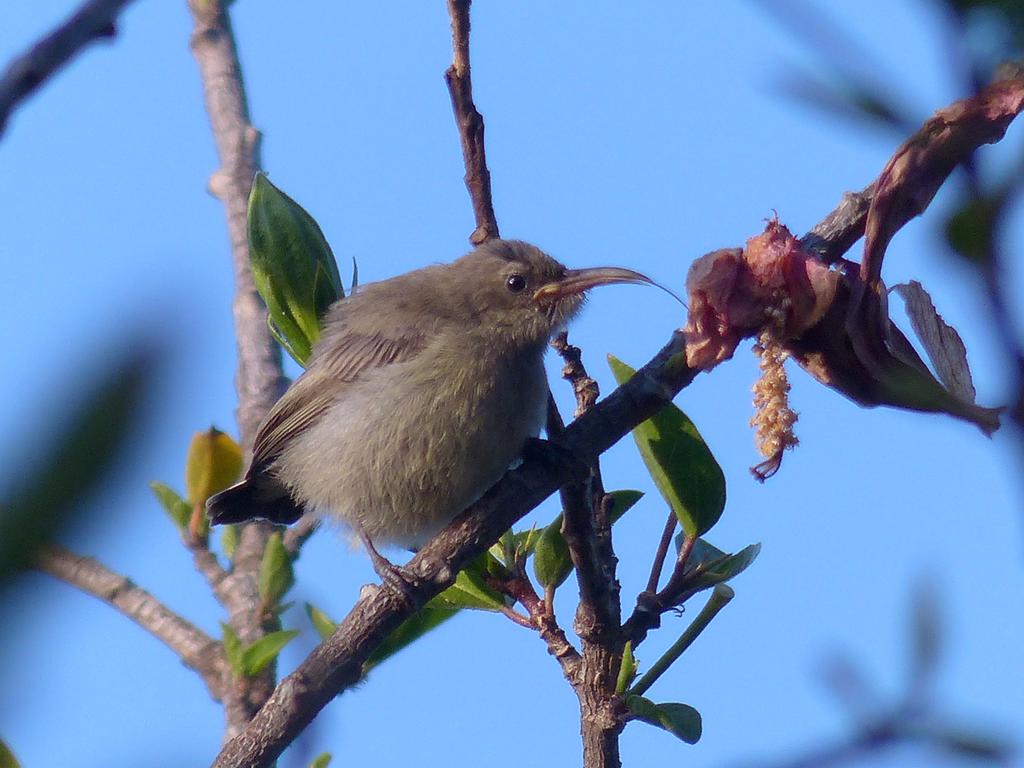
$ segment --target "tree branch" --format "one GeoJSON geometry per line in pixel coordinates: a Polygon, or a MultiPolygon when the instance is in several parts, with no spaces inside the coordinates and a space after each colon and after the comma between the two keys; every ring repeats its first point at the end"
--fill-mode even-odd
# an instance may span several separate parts
{"type": "MultiPolygon", "coordinates": [[[[224,0],[188,0],[194,24],[190,47],[200,69],[205,101],[221,166],[210,178],[209,190],[224,204],[235,278],[233,309],[238,355],[236,386],[238,394],[237,418],[242,446],[250,451],[258,426],[285,387],[280,349],[271,337],[266,324],[266,310],[256,290],[250,268],[247,235],[247,201],[258,162],[259,134],[251,125],[232,28],[224,0]]],[[[281,626],[277,617],[263,615],[258,592],[258,573],[266,543],[274,527],[263,521],[242,525],[230,575],[222,583],[218,594],[229,613],[229,622],[243,643],[251,643],[281,626]]],[[[243,685],[234,686],[225,701],[229,737],[239,732],[265,702],[273,689],[275,670],[273,663],[258,677],[246,678],[243,685]]]]}
{"type": "Polygon", "coordinates": [[[453,62],[445,75],[462,147],[465,169],[465,183],[473,205],[476,227],[469,241],[475,245],[500,236],[493,207],[490,177],[486,162],[484,138],[484,121],[473,100],[469,49],[471,0],[447,0],[447,6],[451,21],[453,48],[453,62]]]}
{"type": "Polygon", "coordinates": [[[119,13],[132,0],[91,0],[84,4],[61,24],[10,63],[0,78],[0,136],[4,132],[8,120],[15,108],[92,41],[112,38],[116,35],[115,21],[119,13]]]}
{"type": "Polygon", "coordinates": [[[93,558],[80,556],[58,545],[42,549],[37,557],[37,567],[57,579],[76,587],[115,608],[162,642],[179,656],[185,665],[197,672],[202,678],[213,699],[222,700],[225,694],[224,682],[230,674],[220,644],[183,618],[169,609],[155,597],[125,577],[110,570],[93,558]]]}
{"type": "MultiPolygon", "coordinates": [[[[331,699],[361,678],[363,663],[384,638],[416,609],[390,585],[369,591],[357,603],[332,636],[312,652],[281,684],[243,733],[228,743],[214,765],[220,768],[269,765],[331,699]]],[[[492,544],[521,517],[581,471],[578,466],[530,456],[519,468],[510,472],[482,498],[431,541],[405,567],[416,579],[408,591],[420,605],[447,587],[461,568],[492,544]]],[[[697,375],[685,365],[683,334],[676,332],[668,344],[636,375],[566,429],[562,445],[585,462],[592,461],[636,425],[659,410],[697,375]]]]}

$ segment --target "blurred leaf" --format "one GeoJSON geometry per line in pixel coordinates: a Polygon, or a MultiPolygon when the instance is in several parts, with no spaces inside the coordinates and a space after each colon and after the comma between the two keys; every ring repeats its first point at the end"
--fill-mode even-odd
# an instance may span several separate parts
{"type": "Polygon", "coordinates": [[[700,713],[691,706],[678,703],[657,704],[641,696],[631,695],[626,698],[626,706],[638,719],[666,730],[689,744],[695,744],[699,741],[702,731],[702,723],[700,713]]]}
{"type": "Polygon", "coordinates": [[[221,622],[222,634],[222,639],[225,655],[231,669],[238,678],[244,676],[244,667],[242,655],[242,645],[237,635],[231,627],[227,623],[221,622]]]}
{"type": "Polygon", "coordinates": [[[404,621],[370,656],[364,666],[364,671],[368,671],[395,654],[458,613],[458,609],[449,607],[440,600],[444,592],[430,601],[414,615],[404,621]]]}
{"type": "Polygon", "coordinates": [[[998,221],[1003,214],[1007,198],[1005,192],[985,197],[968,197],[961,207],[952,213],[945,223],[945,234],[947,242],[954,252],[976,265],[986,265],[993,250],[993,242],[998,221]]]}
{"type": "Polygon", "coordinates": [[[267,307],[272,329],[287,340],[284,346],[300,364],[304,364],[319,334],[321,317],[330,305],[345,294],[333,254],[316,221],[296,202],[271,183],[261,172],[254,179],[248,207],[248,236],[253,275],[257,288],[267,307]]]}
{"type": "Polygon", "coordinates": [[[8,500],[6,504],[0,502],[0,584],[33,561],[37,550],[47,543],[58,529],[67,526],[120,459],[144,401],[143,395],[155,368],[152,350],[137,341],[126,346],[144,351],[126,356],[106,370],[98,382],[83,382],[81,374],[75,376],[75,386],[87,390],[79,405],[72,412],[56,413],[50,423],[63,425],[39,462],[27,471],[19,464],[17,470],[22,480],[3,494],[8,500]]]}
{"type": "Polygon", "coordinates": [[[620,695],[624,693],[632,683],[636,676],[637,672],[637,665],[633,653],[631,641],[627,641],[624,646],[622,659],[619,672],[617,678],[615,692],[620,695]]]}
{"type": "MultiPolygon", "coordinates": [[[[692,421],[676,405],[668,404],[659,413],[636,427],[632,432],[640,453],[655,484],[679,520],[684,531],[692,537],[700,536],[716,524],[724,509],[726,497],[725,479],[723,472],[692,421]]],[[[617,382],[621,385],[636,372],[627,365],[609,354],[609,363],[617,382]]]]}
{"type": "Polygon", "coordinates": [[[332,759],[331,753],[327,753],[325,752],[316,757],[310,764],[308,768],[327,768],[332,759]]]}
{"type": "Polygon", "coordinates": [[[13,753],[3,740],[0,740],[0,768],[20,768],[20,764],[13,753]]]}
{"type": "Polygon", "coordinates": [[[192,512],[190,505],[168,486],[162,483],[154,481],[150,483],[151,490],[180,533],[184,534],[187,530],[192,512]]]}
{"type": "Polygon", "coordinates": [[[187,499],[191,505],[204,505],[208,498],[232,485],[239,479],[243,464],[242,448],[228,435],[212,426],[207,432],[197,432],[193,437],[188,450],[186,465],[186,491],[187,499]]]}
{"type": "Polygon", "coordinates": [[[221,546],[225,556],[229,560],[233,557],[238,541],[238,526],[231,524],[221,526],[221,546]]]}
{"type": "Polygon", "coordinates": [[[279,531],[275,531],[268,539],[263,555],[260,568],[258,589],[261,600],[265,606],[269,607],[275,605],[291,587],[294,583],[294,576],[291,558],[283,543],[283,534],[279,531]]]}
{"type": "Polygon", "coordinates": [[[245,676],[252,677],[261,673],[269,664],[275,660],[284,646],[299,634],[299,630],[280,630],[266,635],[244,648],[241,653],[241,667],[245,676]]]}
{"type": "Polygon", "coordinates": [[[911,677],[911,686],[918,689],[916,693],[921,694],[920,688],[926,684],[934,674],[937,667],[941,648],[941,621],[939,599],[934,584],[926,581],[922,581],[917,584],[912,597],[912,623],[910,628],[912,636],[911,677]]]}
{"type": "Polygon", "coordinates": [[[929,294],[918,281],[911,281],[907,284],[897,284],[890,289],[902,297],[913,329],[923,346],[941,383],[955,396],[967,402],[975,403],[976,393],[967,359],[966,347],[956,330],[945,322],[937,312],[929,294]]]}
{"type": "Polygon", "coordinates": [[[627,489],[611,491],[608,495],[612,496],[611,508],[609,514],[610,523],[614,524],[620,520],[644,495],[642,491],[627,489]]]}
{"type": "Polygon", "coordinates": [[[306,611],[313,626],[322,640],[328,639],[334,632],[337,627],[337,623],[330,619],[328,615],[308,602],[305,605],[306,611]]]}
{"type": "Polygon", "coordinates": [[[865,83],[843,76],[837,81],[825,81],[818,74],[812,75],[794,70],[787,73],[781,87],[785,94],[814,108],[841,118],[865,120],[902,135],[914,132],[916,125],[887,94],[865,83]]]}
{"type": "Polygon", "coordinates": [[[936,734],[934,740],[942,747],[957,756],[972,759],[986,761],[999,764],[1008,764],[1015,751],[1012,745],[1003,739],[990,735],[966,731],[952,730],[936,734]]]}

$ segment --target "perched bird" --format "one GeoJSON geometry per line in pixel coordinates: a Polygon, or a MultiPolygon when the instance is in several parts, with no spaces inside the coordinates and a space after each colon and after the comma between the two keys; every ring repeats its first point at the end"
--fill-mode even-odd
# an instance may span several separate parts
{"type": "Polygon", "coordinates": [[[619,268],[570,269],[526,242],[492,240],[452,263],[431,266],[364,287],[330,307],[306,369],[271,410],[257,432],[251,464],[242,482],[208,499],[207,512],[214,525],[263,518],[278,523],[293,523],[306,511],[333,517],[351,527],[363,539],[376,567],[380,558],[373,545],[390,544],[416,549],[484,493],[519,458],[529,438],[536,437],[545,421],[548,388],[542,360],[550,339],[579,311],[588,288],[609,283],[651,283],[643,274],[619,268]]]}

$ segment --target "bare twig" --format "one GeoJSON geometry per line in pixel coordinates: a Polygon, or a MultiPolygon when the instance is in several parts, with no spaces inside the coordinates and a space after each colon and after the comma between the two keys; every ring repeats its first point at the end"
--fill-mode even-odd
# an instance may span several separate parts
{"type": "Polygon", "coordinates": [[[505,582],[502,586],[505,592],[523,605],[529,615],[530,627],[537,630],[541,638],[546,644],[549,654],[554,657],[561,667],[565,677],[574,688],[580,684],[579,670],[582,657],[569,640],[558,623],[551,606],[551,602],[538,596],[530,580],[525,575],[505,582]]]}
{"type": "MultiPolygon", "coordinates": [[[[328,702],[362,677],[362,664],[382,640],[415,609],[404,598],[388,586],[364,595],[330,638],[322,644],[285,679],[243,733],[227,744],[215,764],[219,768],[269,765],[328,702]]],[[[422,604],[451,583],[459,569],[497,540],[514,522],[575,475],[578,468],[531,456],[428,544],[405,567],[417,577],[409,592],[422,604]]],[[[682,334],[677,332],[663,349],[632,378],[566,429],[562,442],[569,451],[585,460],[598,456],[639,423],[656,412],[692,381],[697,372],[686,367],[682,334]]]]}
{"type": "MultiPolygon", "coordinates": [[[[256,290],[250,268],[246,229],[247,201],[258,162],[259,133],[250,124],[240,67],[229,17],[224,0],[188,0],[194,25],[190,45],[200,70],[207,110],[221,166],[210,178],[210,191],[224,204],[235,276],[233,309],[238,355],[236,386],[238,393],[237,418],[242,446],[250,451],[258,426],[287,384],[282,372],[280,350],[268,332],[265,308],[256,290]]],[[[243,643],[251,643],[280,626],[277,618],[263,613],[258,593],[258,571],[272,526],[261,521],[242,525],[234,556],[232,572],[222,583],[218,594],[228,611],[230,624],[243,643]]],[[[262,674],[232,688],[225,702],[228,738],[239,732],[265,702],[273,689],[275,670],[272,663],[262,674]]]]}
{"type": "Polygon", "coordinates": [[[562,372],[562,377],[569,382],[572,387],[577,403],[573,418],[578,418],[596,402],[600,394],[597,382],[589,376],[582,362],[581,349],[568,343],[567,332],[563,331],[552,340],[551,345],[565,362],[562,372]]]}
{"type": "Polygon", "coordinates": [[[464,179],[473,204],[476,228],[469,238],[471,243],[478,245],[490,239],[500,237],[492,202],[490,175],[486,162],[484,138],[484,121],[473,100],[469,49],[471,0],[448,0],[447,4],[451,22],[453,46],[453,63],[445,74],[460,138],[466,171],[464,179]]]}
{"type": "Polygon", "coordinates": [[[58,545],[42,549],[37,559],[39,569],[62,581],[74,586],[112,606],[162,642],[179,656],[185,665],[196,671],[202,678],[212,696],[219,701],[225,695],[224,684],[229,674],[222,649],[219,643],[167,607],[152,595],[125,577],[108,569],[93,558],[80,556],[58,545]]]}
{"type": "Polygon", "coordinates": [[[287,552],[293,557],[297,556],[302,546],[319,528],[321,520],[316,515],[310,514],[306,514],[294,525],[287,530],[284,534],[284,546],[287,552]]]}
{"type": "Polygon", "coordinates": [[[11,62],[0,77],[0,136],[4,132],[8,119],[18,105],[92,41],[112,38],[116,34],[115,21],[118,15],[131,0],[89,0],[57,27],[11,62]]]}
{"type": "Polygon", "coordinates": [[[654,558],[652,563],[652,567],[646,589],[647,593],[656,593],[661,573],[663,569],[668,550],[677,525],[677,519],[674,511],[670,509],[666,523],[654,558]]]}

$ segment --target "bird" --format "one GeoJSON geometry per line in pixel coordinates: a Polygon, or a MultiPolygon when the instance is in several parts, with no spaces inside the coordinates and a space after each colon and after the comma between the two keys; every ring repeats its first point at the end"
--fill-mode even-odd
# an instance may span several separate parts
{"type": "Polygon", "coordinates": [[[617,267],[569,269],[534,245],[516,240],[491,239],[452,263],[436,264],[362,287],[329,307],[306,368],[271,409],[256,433],[252,459],[242,481],[208,499],[207,512],[212,524],[238,523],[255,517],[286,525],[308,512],[339,521],[360,536],[376,568],[388,562],[376,551],[382,544],[416,550],[489,489],[520,458],[527,443],[538,436],[547,416],[548,388],[543,359],[550,340],[578,314],[589,288],[612,283],[655,283],[641,273],[617,267]]]}

